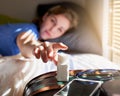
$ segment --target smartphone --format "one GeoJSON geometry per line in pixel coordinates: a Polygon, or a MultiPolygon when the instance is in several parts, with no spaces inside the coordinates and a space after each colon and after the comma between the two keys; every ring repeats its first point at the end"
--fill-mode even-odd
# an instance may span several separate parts
{"type": "Polygon", "coordinates": [[[101,85],[103,82],[101,81],[90,80],[84,79],[74,79],[67,84],[61,89],[56,93],[55,92],[54,96],[93,96],[93,95],[101,85]]]}

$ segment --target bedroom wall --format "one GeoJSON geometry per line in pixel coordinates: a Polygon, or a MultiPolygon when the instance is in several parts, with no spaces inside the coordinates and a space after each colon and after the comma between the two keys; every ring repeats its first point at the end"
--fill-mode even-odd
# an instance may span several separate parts
{"type": "MultiPolygon", "coordinates": [[[[25,20],[29,21],[34,17],[35,13],[36,6],[41,3],[49,3],[53,2],[68,1],[66,0],[0,0],[0,14],[3,14],[8,15],[12,17],[14,17],[25,20]]],[[[84,5],[84,0],[67,0],[70,1],[74,1],[78,3],[79,2],[83,7],[84,5]]]]}
{"type": "Polygon", "coordinates": [[[103,10],[104,0],[85,0],[86,2],[85,3],[85,7],[89,14],[90,18],[91,18],[96,29],[98,33],[99,37],[101,40],[102,42],[102,38],[103,24],[104,24],[103,21],[103,16],[104,8],[103,10]]]}
{"type": "Polygon", "coordinates": [[[61,0],[0,0],[0,14],[3,14],[18,18],[26,20],[30,21],[28,20],[30,20],[34,17],[36,6],[40,3],[44,3],[48,2],[46,3],[53,2],[57,2],[61,0]]]}
{"type": "Polygon", "coordinates": [[[85,2],[87,1],[83,0],[60,0],[63,1],[67,1],[76,3],[82,6],[83,7],[85,7],[85,2]]]}

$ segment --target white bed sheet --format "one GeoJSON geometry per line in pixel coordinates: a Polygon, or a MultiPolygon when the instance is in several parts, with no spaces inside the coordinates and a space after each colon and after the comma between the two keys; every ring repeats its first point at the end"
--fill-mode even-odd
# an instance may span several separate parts
{"type": "MultiPolygon", "coordinates": [[[[25,86],[31,79],[35,77],[44,73],[46,73],[52,71],[56,71],[57,69],[56,65],[52,62],[50,61],[47,63],[43,63],[41,59],[26,59],[21,56],[13,56],[15,57],[9,56],[11,57],[1,57],[0,60],[0,96],[22,96],[25,86]]],[[[63,53],[59,53],[59,55],[61,55],[65,57],[66,58],[65,61],[67,61],[69,64],[69,69],[71,70],[75,70],[82,69],[80,70],[91,69],[120,69],[120,67],[101,56],[93,54],[81,54],[71,55],[63,53]]]]}

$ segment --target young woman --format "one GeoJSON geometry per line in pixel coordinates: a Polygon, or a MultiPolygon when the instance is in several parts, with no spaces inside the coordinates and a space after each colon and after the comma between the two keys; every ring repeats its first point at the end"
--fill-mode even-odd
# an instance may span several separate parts
{"type": "Polygon", "coordinates": [[[68,8],[61,6],[56,6],[47,11],[46,13],[42,18],[42,22],[40,19],[39,22],[37,25],[33,23],[27,23],[9,24],[1,25],[0,28],[0,54],[4,56],[9,56],[16,55],[20,53],[25,57],[28,58],[34,57],[35,56],[36,58],[40,58],[44,61],[42,62],[47,62],[48,60],[55,61],[53,62],[57,63],[57,54],[58,50],[66,50],[67,48],[67,46],[62,43],[42,42],[39,40],[45,40],[50,39],[57,38],[61,36],[70,29],[75,27],[77,24],[77,17],[76,13],[72,10],[68,8]]]}

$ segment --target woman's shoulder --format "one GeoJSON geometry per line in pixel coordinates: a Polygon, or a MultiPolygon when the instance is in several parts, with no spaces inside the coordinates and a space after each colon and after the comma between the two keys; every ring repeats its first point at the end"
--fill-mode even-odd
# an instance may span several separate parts
{"type": "Polygon", "coordinates": [[[5,30],[7,30],[16,32],[14,31],[16,30],[18,32],[28,32],[26,31],[30,30],[35,33],[39,33],[38,32],[37,26],[33,23],[5,23],[7,24],[0,25],[0,29],[7,31],[5,30]]]}
{"type": "Polygon", "coordinates": [[[0,26],[7,26],[5,25],[12,26],[35,26],[35,24],[31,22],[28,22],[24,23],[12,23],[0,24],[0,26]]]}

